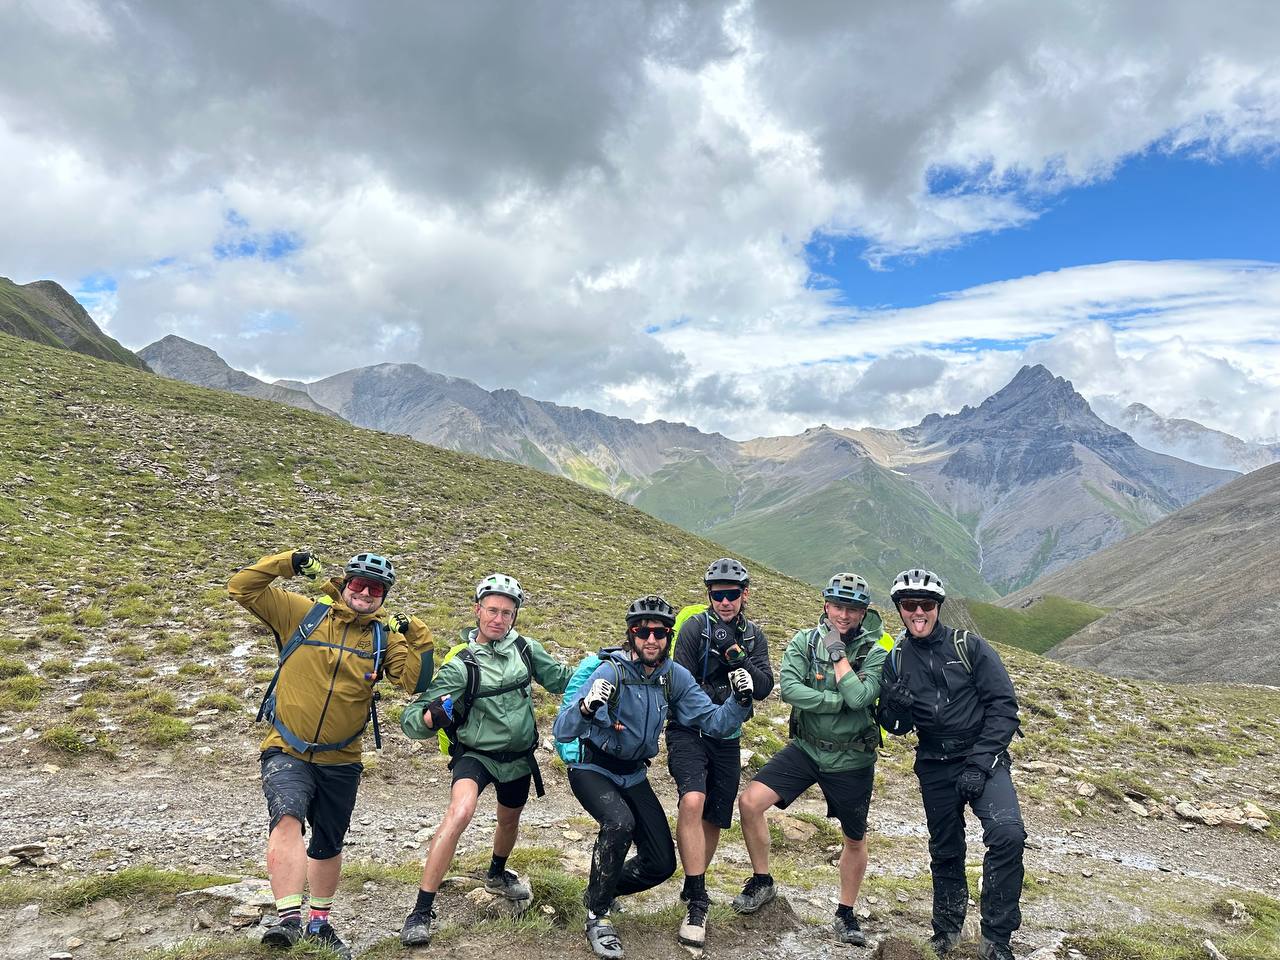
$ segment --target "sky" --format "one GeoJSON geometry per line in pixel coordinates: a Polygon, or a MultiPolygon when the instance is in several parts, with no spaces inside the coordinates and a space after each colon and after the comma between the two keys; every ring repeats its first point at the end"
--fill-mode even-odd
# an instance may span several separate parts
{"type": "Polygon", "coordinates": [[[1028,363],[1043,363],[1108,412],[1134,401],[1250,439],[1280,439],[1280,6],[1272,2],[1168,0],[1155,20],[1147,3],[903,0],[890,4],[811,0],[424,3],[395,0],[360,6],[329,0],[233,0],[218,4],[91,0],[0,0],[0,274],[21,283],[53,278],[73,292],[110,334],[135,350],[171,332],[214,348],[233,366],[265,378],[311,379],[390,360],[635,419],[677,419],[737,438],[797,432],[815,424],[898,427],[984,399],[1028,363]]]}

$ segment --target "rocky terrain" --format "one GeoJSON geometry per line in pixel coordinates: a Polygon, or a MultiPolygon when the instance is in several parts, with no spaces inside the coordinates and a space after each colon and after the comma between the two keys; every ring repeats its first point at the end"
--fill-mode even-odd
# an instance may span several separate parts
{"type": "MultiPolygon", "coordinates": [[[[513,466],[356,429],[330,417],[201,389],[0,335],[0,490],[0,767],[0,925],[0,957],[261,957],[264,822],[252,715],[274,664],[271,639],[225,595],[225,580],[236,567],[280,546],[308,545],[332,564],[368,541],[384,546],[403,571],[391,606],[421,614],[443,641],[467,621],[469,583],[495,568],[518,574],[532,594],[520,627],[568,662],[612,638],[628,598],[656,587],[678,603],[697,598],[701,566],[721,549],[579,485],[513,466]]],[[[1205,957],[1205,937],[1232,959],[1280,957],[1280,783],[1280,692],[1260,687],[1161,684],[1108,677],[1005,647],[1022,705],[1026,737],[1013,744],[1021,799],[1032,836],[1019,955],[1155,960],[1205,957]]],[[[535,902],[521,917],[505,916],[473,888],[490,839],[492,800],[484,799],[441,902],[445,926],[430,953],[472,958],[515,949],[529,957],[585,956],[579,912],[593,829],[567,791],[558,762],[544,752],[549,797],[531,803],[515,865],[533,882],[535,902]]],[[[418,876],[422,848],[440,818],[447,776],[435,745],[408,743],[395,728],[399,695],[385,691],[386,749],[369,753],[336,920],[364,957],[405,957],[394,937],[418,876]]],[[[761,958],[802,957],[831,950],[823,930],[834,904],[836,831],[811,796],[774,822],[775,871],[787,898],[755,919],[734,918],[723,906],[749,873],[738,831],[729,831],[709,878],[716,901],[709,950],[761,958]]],[[[884,957],[915,958],[928,931],[927,854],[908,745],[894,743],[880,762],[871,823],[872,866],[859,908],[884,957]]],[[[631,904],[620,925],[632,958],[679,957],[674,881],[631,904]]],[[[752,607],[775,647],[817,615],[813,589],[758,566],[752,607]]],[[[757,769],[785,740],[786,707],[771,698],[744,733],[746,772],[757,769]]],[[[674,800],[661,758],[650,772],[673,812],[674,800]]],[[[541,694],[536,702],[544,734],[557,703],[541,694]]],[[[981,848],[975,833],[969,848],[975,893],[981,848]]]]}
{"type": "Polygon", "coordinates": [[[1280,663],[1276,655],[1277,592],[1280,588],[1277,544],[1280,540],[1280,464],[1273,464],[1244,476],[1167,517],[1133,537],[1047,577],[1002,600],[1002,605],[1016,608],[1048,594],[1084,601],[1111,611],[1051,649],[1052,657],[1112,674],[1177,681],[1242,679],[1280,686],[1280,663]]]}

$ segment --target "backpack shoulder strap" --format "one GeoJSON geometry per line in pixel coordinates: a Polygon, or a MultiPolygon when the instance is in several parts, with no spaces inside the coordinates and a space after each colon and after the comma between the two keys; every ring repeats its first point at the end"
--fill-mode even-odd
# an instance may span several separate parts
{"type": "Polygon", "coordinates": [[[528,676],[528,682],[531,686],[534,680],[535,672],[530,647],[527,639],[518,633],[513,642],[525,665],[528,676]]]}
{"type": "Polygon", "coordinates": [[[331,605],[327,600],[316,603],[304,617],[287,642],[280,648],[277,668],[265,692],[257,713],[256,722],[261,722],[266,716],[274,714],[274,693],[285,661],[302,645],[321,623],[330,611],[331,605]]]}
{"type": "Polygon", "coordinates": [[[461,716],[464,722],[479,691],[480,679],[480,668],[473,652],[468,647],[459,652],[456,656],[464,665],[467,676],[462,699],[462,707],[461,716]]]}
{"type": "Polygon", "coordinates": [[[955,631],[953,639],[956,653],[968,674],[972,675],[973,671],[971,661],[969,647],[969,642],[970,634],[968,630],[955,631]]]}

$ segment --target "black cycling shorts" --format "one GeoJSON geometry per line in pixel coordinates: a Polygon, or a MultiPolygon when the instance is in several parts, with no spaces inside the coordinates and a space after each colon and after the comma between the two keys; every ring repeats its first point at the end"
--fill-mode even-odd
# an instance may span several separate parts
{"type": "Polygon", "coordinates": [[[733,810],[740,782],[741,762],[740,739],[723,740],[704,736],[685,728],[668,726],[666,736],[668,769],[676,785],[680,797],[693,791],[706,794],[702,819],[724,829],[731,827],[733,810]]]}
{"type": "Polygon", "coordinates": [[[308,823],[313,832],[306,852],[311,859],[326,860],[340,855],[354,807],[363,765],[359,763],[317,764],[296,758],[277,748],[270,748],[260,755],[262,789],[267,802],[271,830],[275,828],[283,817],[290,816],[300,821],[304,835],[308,823]]]}
{"type": "Polygon", "coordinates": [[[477,783],[478,791],[482,793],[488,784],[494,784],[497,801],[500,805],[510,808],[521,808],[527,804],[530,788],[531,774],[527,774],[512,781],[500,782],[496,780],[479,758],[465,754],[452,763],[452,782],[456,783],[461,779],[470,779],[477,783]]]}
{"type": "Polygon", "coordinates": [[[862,769],[836,772],[821,772],[816,762],[797,744],[789,743],[769,760],[754,778],[779,795],[778,809],[785,809],[798,797],[817,782],[827,802],[827,817],[839,819],[843,834],[851,840],[862,840],[865,835],[875,771],[874,764],[862,769]]]}

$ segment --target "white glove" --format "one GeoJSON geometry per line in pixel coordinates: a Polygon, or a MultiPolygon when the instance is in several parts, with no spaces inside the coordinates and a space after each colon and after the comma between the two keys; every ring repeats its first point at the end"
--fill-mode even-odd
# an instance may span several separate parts
{"type": "Polygon", "coordinates": [[[728,677],[729,682],[739,703],[744,704],[749,703],[753,693],[754,687],[751,676],[747,670],[740,668],[729,672],[728,677]]]}
{"type": "Polygon", "coordinates": [[[591,685],[582,702],[582,709],[584,713],[593,714],[612,697],[615,689],[614,684],[602,678],[597,678],[591,685]]]}

